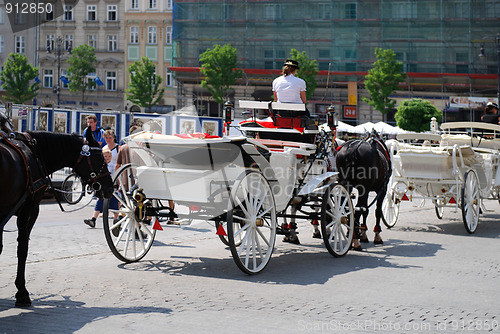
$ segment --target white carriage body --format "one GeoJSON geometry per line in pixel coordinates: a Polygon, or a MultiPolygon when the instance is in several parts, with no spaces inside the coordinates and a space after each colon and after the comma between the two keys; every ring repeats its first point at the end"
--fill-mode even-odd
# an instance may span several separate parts
{"type": "MultiPolygon", "coordinates": [[[[431,134],[404,134],[398,135],[398,140],[429,140],[437,143],[441,146],[421,145],[402,143],[397,144],[397,153],[393,155],[393,178],[391,183],[395,193],[400,197],[405,193],[412,196],[420,196],[424,198],[443,199],[447,202],[452,197],[458,200],[466,171],[473,170],[477,174],[481,198],[488,198],[492,196],[495,187],[499,186],[500,178],[499,171],[500,151],[500,139],[486,139],[474,136],[474,133],[465,134],[448,132],[441,135],[431,134]]],[[[500,126],[486,124],[466,122],[455,123],[445,123],[440,126],[444,129],[459,128],[463,127],[482,128],[493,131],[500,131],[500,126]]]]}

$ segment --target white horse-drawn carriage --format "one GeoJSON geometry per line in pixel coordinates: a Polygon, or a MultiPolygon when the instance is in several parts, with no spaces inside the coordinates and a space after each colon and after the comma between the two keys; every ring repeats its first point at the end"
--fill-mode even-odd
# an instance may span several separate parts
{"type": "MultiPolygon", "coordinates": [[[[257,273],[264,269],[271,257],[275,244],[276,234],[282,230],[277,218],[304,218],[320,221],[324,241],[329,252],[336,257],[347,254],[352,241],[354,224],[354,211],[351,199],[346,189],[335,182],[337,173],[330,171],[328,158],[331,151],[331,138],[329,134],[309,129],[307,134],[317,136],[320,140],[314,144],[301,142],[240,137],[207,138],[203,135],[183,137],[142,132],[127,138],[132,163],[121,167],[114,175],[114,195],[121,205],[117,210],[109,207],[110,201],[105,202],[103,217],[106,239],[113,253],[122,261],[129,262],[137,261],[144,257],[152,245],[162,217],[189,220],[205,220],[215,222],[217,233],[229,246],[235,262],[242,271],[249,274],[257,273]],[[177,209],[181,207],[190,208],[185,213],[177,209]],[[168,201],[174,201],[176,209],[172,209],[168,201]],[[117,212],[120,217],[112,219],[117,212]],[[291,207],[296,209],[290,215],[291,207]]],[[[246,101],[239,104],[246,108],[282,108],[290,110],[294,105],[273,103],[265,106],[257,102],[246,101]]],[[[304,127],[297,130],[293,127],[270,130],[287,133],[304,133],[304,127]]],[[[250,126],[247,130],[256,132],[269,130],[250,126]]]]}
{"type": "Polygon", "coordinates": [[[398,218],[400,202],[404,200],[430,199],[434,205],[437,217],[441,220],[445,206],[450,206],[461,210],[464,224],[467,232],[473,233],[478,225],[480,213],[487,211],[483,203],[484,199],[499,199],[500,179],[500,126],[486,123],[468,122],[441,123],[442,134],[413,133],[399,134],[396,142],[392,143],[391,155],[393,163],[393,172],[388,187],[388,191],[383,205],[384,223],[389,227],[393,227],[398,218]]]}

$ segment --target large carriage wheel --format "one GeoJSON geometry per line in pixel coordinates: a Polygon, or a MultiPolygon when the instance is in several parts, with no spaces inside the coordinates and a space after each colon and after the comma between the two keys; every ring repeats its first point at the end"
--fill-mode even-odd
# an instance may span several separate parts
{"type": "Polygon", "coordinates": [[[391,228],[395,225],[397,221],[399,216],[400,206],[400,199],[397,198],[395,192],[390,188],[388,188],[387,192],[382,204],[382,221],[387,228],[391,228]]]}
{"type": "Polygon", "coordinates": [[[338,257],[345,255],[348,251],[352,243],[354,228],[354,209],[350,195],[346,188],[339,184],[332,184],[327,190],[324,195],[322,203],[321,216],[321,229],[324,242],[327,249],[333,256],[338,257]]]}
{"type": "Polygon", "coordinates": [[[444,211],[444,207],[445,203],[443,198],[439,198],[437,199],[433,199],[432,201],[435,206],[435,212],[438,219],[442,219],[443,217],[444,211]]]}
{"type": "Polygon", "coordinates": [[[248,274],[253,274],[258,273],[263,270],[270,260],[274,248],[276,233],[276,214],[274,198],[271,188],[268,182],[260,172],[256,171],[248,171],[237,179],[231,190],[231,194],[227,218],[227,230],[229,245],[233,258],[239,268],[244,272],[248,274]]]}
{"type": "Polygon", "coordinates": [[[480,198],[479,183],[478,178],[474,170],[470,170],[465,173],[463,185],[461,195],[461,205],[463,221],[466,229],[468,233],[474,233],[477,227],[479,219],[480,205],[480,198]]]}
{"type": "Polygon", "coordinates": [[[77,203],[85,196],[86,187],[83,183],[80,177],[76,173],[72,173],[65,178],[63,182],[61,187],[62,193],[62,197],[67,203],[72,205],[77,203]]]}
{"type": "Polygon", "coordinates": [[[103,224],[106,238],[108,245],[115,256],[122,261],[127,262],[133,262],[138,261],[144,257],[150,249],[153,243],[156,232],[152,227],[156,217],[143,215],[144,210],[153,204],[150,200],[145,200],[142,210],[138,207],[137,202],[133,197],[133,191],[141,188],[137,181],[136,165],[127,164],[121,167],[115,174],[113,181],[113,196],[118,200],[120,209],[116,210],[110,209],[110,200],[105,200],[103,214],[103,224]],[[119,212],[119,218],[115,220],[113,216],[115,212],[119,212]]]}

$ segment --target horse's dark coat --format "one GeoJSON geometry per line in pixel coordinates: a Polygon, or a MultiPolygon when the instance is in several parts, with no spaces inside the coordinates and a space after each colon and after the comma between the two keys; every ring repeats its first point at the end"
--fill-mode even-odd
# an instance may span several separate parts
{"type": "MultiPolygon", "coordinates": [[[[6,141],[10,140],[16,145],[26,145],[21,142],[13,140],[4,136],[0,137],[0,223],[12,215],[17,215],[18,239],[18,266],[15,284],[18,290],[16,294],[16,306],[28,306],[32,304],[25,286],[25,270],[28,248],[29,236],[39,212],[39,205],[46,187],[33,188],[30,192],[28,175],[33,175],[32,179],[46,176],[64,167],[73,167],[76,173],[85,180],[89,180],[92,170],[98,174],[107,174],[107,170],[102,153],[98,150],[93,150],[89,160],[85,157],[79,161],[80,154],[84,143],[82,136],[41,132],[27,132],[35,141],[35,148],[29,157],[23,158],[20,153],[6,141]],[[21,204],[17,212],[11,212],[17,204],[21,204]],[[36,175],[45,170],[47,175],[36,175]],[[27,173],[25,160],[31,173],[27,173]],[[37,165],[36,160],[42,163],[37,165]],[[22,202],[23,196],[27,196],[22,202]]],[[[99,178],[105,197],[110,197],[112,190],[112,183],[110,175],[99,178]]],[[[1,114],[0,117],[0,124],[3,135],[11,131],[1,114]]],[[[99,147],[91,135],[91,131],[86,132],[90,135],[86,138],[90,146],[99,147]]],[[[2,240],[3,226],[0,226],[0,253],[2,252],[3,246],[2,240]]]]}
{"type": "MultiPolygon", "coordinates": [[[[375,232],[381,232],[380,221],[382,217],[382,203],[387,190],[387,185],[392,171],[391,162],[389,157],[387,148],[375,131],[368,138],[363,140],[352,140],[345,143],[338,149],[336,157],[336,163],[339,174],[339,182],[346,186],[350,192],[353,187],[358,190],[357,210],[355,214],[355,218],[356,226],[359,227],[359,221],[362,214],[363,220],[365,226],[368,213],[368,198],[369,192],[373,191],[377,193],[376,205],[376,225],[374,229],[375,232]]],[[[360,234],[356,230],[355,237],[360,234]]]]}

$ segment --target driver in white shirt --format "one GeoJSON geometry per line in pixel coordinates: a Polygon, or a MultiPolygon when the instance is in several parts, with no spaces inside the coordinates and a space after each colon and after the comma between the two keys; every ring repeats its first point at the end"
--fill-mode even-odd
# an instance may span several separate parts
{"type": "Polygon", "coordinates": [[[275,101],[282,103],[306,103],[306,84],[304,80],[296,77],[295,75],[299,67],[297,60],[286,59],[282,71],[282,75],[275,79],[272,84],[274,96],[275,101]]]}

